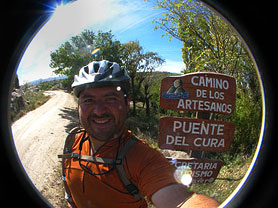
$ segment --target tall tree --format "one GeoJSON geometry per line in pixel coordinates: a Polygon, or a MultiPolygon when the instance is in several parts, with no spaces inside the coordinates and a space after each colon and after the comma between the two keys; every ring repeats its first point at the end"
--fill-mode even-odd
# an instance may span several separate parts
{"type": "Polygon", "coordinates": [[[159,28],[165,31],[165,34],[169,34],[171,38],[175,38],[179,40],[183,43],[182,53],[182,57],[185,64],[185,69],[182,73],[186,73],[200,71],[210,71],[228,74],[236,78],[238,84],[241,88],[246,90],[247,88],[252,91],[254,101],[258,101],[258,85],[256,72],[252,62],[244,45],[241,41],[238,35],[234,32],[232,28],[211,10],[200,2],[195,0],[174,0],[170,1],[164,0],[155,0],[156,8],[164,10],[163,16],[155,21],[156,25],[155,29],[159,28]]]}
{"type": "Polygon", "coordinates": [[[230,155],[234,156],[237,152],[249,152],[255,146],[259,136],[261,121],[261,93],[257,74],[252,61],[248,54],[248,51],[236,32],[231,27],[212,11],[197,0],[174,0],[170,1],[164,0],[154,0],[157,8],[164,10],[163,16],[155,21],[157,25],[155,29],[159,28],[165,31],[165,34],[169,34],[171,38],[175,38],[179,40],[183,43],[182,53],[182,57],[186,67],[184,73],[200,71],[209,71],[222,73],[230,75],[236,78],[237,84],[237,97],[236,110],[232,118],[236,125],[235,137],[233,141],[233,145],[230,150],[230,155]]]}
{"type": "Polygon", "coordinates": [[[149,86],[151,78],[151,74],[153,70],[154,70],[165,61],[156,53],[152,52],[147,52],[145,53],[143,49],[140,45],[138,41],[131,41],[122,45],[121,56],[121,60],[122,64],[127,70],[131,79],[131,88],[133,108],[132,114],[136,117],[136,104],[139,93],[143,83],[146,79],[150,81],[145,81],[144,90],[146,106],[146,112],[148,116],[150,111],[149,98],[149,86]]]}
{"type": "Polygon", "coordinates": [[[144,60],[141,65],[142,75],[143,73],[144,79],[143,85],[144,91],[144,99],[146,106],[146,116],[149,117],[150,117],[150,99],[152,95],[150,92],[150,87],[154,79],[153,78],[153,71],[163,64],[166,61],[160,57],[157,53],[152,52],[148,52],[144,54],[144,60]]]}
{"type": "Polygon", "coordinates": [[[136,113],[136,107],[137,95],[138,91],[140,88],[136,87],[135,80],[138,71],[140,67],[140,63],[142,60],[143,56],[143,48],[140,46],[138,41],[131,41],[124,44],[122,44],[121,51],[121,59],[123,67],[127,70],[129,75],[131,79],[131,91],[132,95],[133,109],[132,113],[135,117],[136,113]]]}
{"type": "Polygon", "coordinates": [[[121,45],[119,41],[114,41],[111,31],[107,32],[100,32],[95,33],[89,30],[84,30],[81,34],[73,37],[68,41],[63,44],[56,50],[50,54],[51,60],[50,67],[54,69],[54,73],[61,75],[65,75],[68,77],[63,83],[65,88],[71,91],[71,85],[73,81],[75,74],[78,74],[80,68],[86,65],[94,60],[102,59],[106,59],[112,61],[119,62],[120,52],[120,47],[121,45]],[[91,51],[96,48],[101,48],[100,53],[95,57],[91,56],[91,51]]]}

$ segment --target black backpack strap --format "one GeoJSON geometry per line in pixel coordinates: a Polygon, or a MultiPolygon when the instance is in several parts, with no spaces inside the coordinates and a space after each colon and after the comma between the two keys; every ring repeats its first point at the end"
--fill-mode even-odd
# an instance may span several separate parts
{"type": "Polygon", "coordinates": [[[124,169],[124,166],[123,161],[126,154],[132,145],[139,141],[135,136],[132,136],[127,142],[120,152],[119,151],[118,156],[116,160],[107,158],[95,157],[85,155],[81,155],[77,153],[72,153],[72,147],[75,140],[75,135],[84,131],[84,129],[78,127],[73,129],[67,137],[65,143],[63,154],[59,155],[58,154],[58,158],[62,158],[62,171],[63,179],[66,191],[66,192],[70,195],[67,185],[65,181],[65,173],[64,160],[68,158],[71,158],[84,160],[88,161],[93,162],[108,164],[115,164],[116,169],[119,177],[125,189],[132,195],[137,199],[141,199],[144,198],[140,193],[137,187],[131,182],[126,173],[124,169]]]}
{"type": "Polygon", "coordinates": [[[58,155],[58,158],[62,158],[62,173],[63,177],[65,176],[64,167],[64,159],[69,158],[71,158],[68,156],[72,154],[72,147],[75,141],[76,134],[83,132],[84,132],[84,129],[83,129],[79,127],[76,127],[72,129],[66,138],[63,151],[63,154],[58,155]]]}
{"type": "MultiPolygon", "coordinates": [[[[65,173],[65,159],[67,158],[71,158],[68,156],[72,154],[72,147],[75,141],[75,138],[78,133],[85,132],[85,130],[79,127],[77,127],[72,129],[66,138],[63,151],[63,154],[59,155],[58,154],[58,158],[62,158],[62,179],[63,181],[66,194],[66,196],[65,197],[68,202],[72,202],[72,200],[70,191],[66,182],[65,173]]],[[[84,134],[85,136],[85,133],[84,134]]]]}
{"type": "Polygon", "coordinates": [[[138,142],[138,139],[134,136],[132,136],[127,142],[123,148],[119,153],[117,158],[116,169],[120,179],[123,184],[123,185],[127,191],[137,199],[139,199],[143,198],[138,189],[130,180],[127,175],[124,169],[124,167],[123,160],[127,152],[131,146],[137,142],[138,142]]]}
{"type": "MultiPolygon", "coordinates": [[[[85,130],[84,129],[79,127],[76,127],[72,129],[69,134],[66,138],[64,147],[63,154],[71,153],[72,151],[72,147],[74,143],[75,139],[75,138],[78,133],[85,132],[85,130]]],[[[61,157],[57,156],[60,158],[63,158],[61,157]]]]}

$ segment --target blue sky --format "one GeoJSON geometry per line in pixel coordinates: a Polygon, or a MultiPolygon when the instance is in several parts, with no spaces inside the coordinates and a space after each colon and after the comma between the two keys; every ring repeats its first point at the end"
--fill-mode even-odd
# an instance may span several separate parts
{"type": "Polygon", "coordinates": [[[38,79],[56,76],[49,67],[50,59],[50,52],[55,50],[64,42],[68,40],[73,36],[81,33],[85,29],[96,31],[100,30],[105,32],[111,30],[115,39],[123,43],[130,41],[137,40],[147,53],[147,51],[157,52],[167,62],[158,70],[162,71],[179,72],[185,68],[182,59],[181,49],[182,45],[180,41],[174,39],[169,42],[169,36],[160,37],[165,32],[161,30],[154,31],[155,24],[151,22],[160,16],[162,11],[156,10],[150,2],[142,0],[80,0],[63,6],[49,5],[49,7],[56,8],[53,13],[50,19],[40,30],[30,43],[25,52],[19,65],[17,73],[21,84],[38,79]]]}

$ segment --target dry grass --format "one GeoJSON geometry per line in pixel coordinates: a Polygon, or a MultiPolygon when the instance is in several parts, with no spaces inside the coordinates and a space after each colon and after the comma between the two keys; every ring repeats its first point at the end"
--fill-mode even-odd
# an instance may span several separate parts
{"type": "Polygon", "coordinates": [[[252,158],[252,156],[246,159],[239,156],[239,157],[227,165],[222,166],[222,167],[218,176],[214,183],[208,184],[195,184],[189,189],[195,192],[205,194],[215,199],[219,202],[221,203],[226,200],[229,196],[236,188],[246,173],[250,165],[252,158]]]}
{"type": "Polygon", "coordinates": [[[41,192],[41,193],[45,199],[47,199],[54,207],[61,208],[67,208],[67,204],[65,198],[64,200],[64,196],[65,190],[64,192],[64,187],[62,179],[62,172],[60,162],[59,164],[52,174],[48,176],[45,180],[49,181],[48,182],[48,186],[45,186],[41,192]]]}

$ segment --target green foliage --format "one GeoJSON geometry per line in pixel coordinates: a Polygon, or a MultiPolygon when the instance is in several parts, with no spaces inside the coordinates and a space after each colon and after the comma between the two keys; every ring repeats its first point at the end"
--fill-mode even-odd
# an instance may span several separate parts
{"type": "Polygon", "coordinates": [[[182,53],[182,57],[186,67],[183,73],[202,71],[209,71],[222,73],[230,75],[236,78],[238,86],[252,91],[253,96],[258,98],[258,84],[256,71],[245,47],[238,36],[229,25],[225,22],[211,10],[198,1],[190,0],[183,1],[179,0],[168,1],[166,0],[155,0],[156,8],[164,10],[163,17],[156,20],[156,29],[160,28],[172,37],[180,40],[183,44],[182,53]]]}
{"type": "MultiPolygon", "coordinates": [[[[257,143],[259,136],[261,124],[262,107],[260,89],[257,73],[245,47],[238,36],[229,25],[225,22],[211,10],[198,1],[192,0],[175,0],[171,1],[163,0],[155,0],[156,8],[164,11],[161,18],[154,21],[156,25],[155,29],[160,29],[164,30],[166,35],[179,40],[183,43],[182,53],[182,57],[186,67],[183,73],[206,71],[216,72],[230,75],[236,78],[237,88],[237,93],[236,110],[232,117],[218,115],[214,115],[214,119],[226,120],[230,120],[235,123],[236,127],[235,134],[232,146],[229,152],[224,154],[207,153],[210,157],[213,156],[223,159],[227,161],[240,153],[246,155],[250,155],[257,143]]],[[[174,113],[163,110],[162,113],[174,113]]]]}
{"type": "Polygon", "coordinates": [[[133,106],[133,116],[136,116],[136,103],[139,98],[140,94],[142,99],[146,105],[146,112],[147,116],[150,116],[150,100],[151,95],[149,91],[150,85],[152,81],[152,72],[165,61],[156,53],[152,52],[144,52],[143,48],[140,45],[138,41],[131,41],[121,45],[121,59],[122,65],[128,72],[131,79],[131,95],[133,106]],[[141,92],[142,83],[145,89],[141,92]]]}
{"type": "Polygon", "coordinates": [[[61,45],[60,47],[50,54],[51,60],[50,67],[54,69],[54,74],[65,75],[69,77],[62,82],[64,88],[71,90],[71,85],[74,79],[74,75],[78,74],[80,68],[86,65],[94,60],[103,59],[119,62],[120,61],[119,57],[120,43],[119,41],[114,41],[111,31],[107,32],[101,32],[95,33],[92,31],[84,30],[81,34],[73,37],[68,41],[61,45]],[[101,48],[100,53],[95,57],[91,56],[91,51],[96,48],[101,48]]]}
{"type": "Polygon", "coordinates": [[[51,58],[50,68],[51,66],[56,74],[66,75],[68,78],[63,80],[62,83],[63,87],[71,91],[71,85],[74,79],[74,75],[78,74],[81,67],[86,65],[90,62],[96,60],[104,59],[118,63],[127,70],[131,79],[131,98],[133,102],[133,115],[136,115],[136,105],[137,99],[142,99],[145,104],[146,102],[146,114],[150,116],[150,102],[149,100],[152,96],[149,91],[152,71],[163,63],[164,61],[157,53],[151,52],[144,52],[138,41],[132,41],[122,44],[118,41],[113,40],[113,36],[111,31],[94,33],[93,31],[85,30],[79,35],[73,37],[68,41],[63,44],[56,50],[50,54],[51,58]],[[96,57],[92,57],[90,52],[96,48],[101,48],[100,52],[96,57]],[[140,91],[143,83],[144,90],[140,91]]]}
{"type": "Polygon", "coordinates": [[[256,147],[258,140],[261,128],[262,111],[261,106],[261,99],[257,102],[252,102],[252,96],[240,93],[236,101],[236,110],[232,118],[232,122],[236,123],[236,129],[234,138],[232,146],[230,150],[230,154],[233,155],[241,153],[245,155],[250,155],[253,149],[256,147]]]}
{"type": "Polygon", "coordinates": [[[43,82],[40,86],[40,89],[44,91],[48,89],[51,89],[54,85],[52,83],[46,82],[44,84],[43,82]]]}

